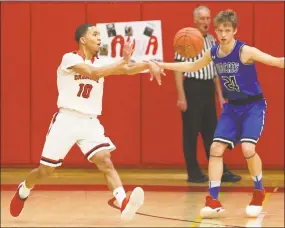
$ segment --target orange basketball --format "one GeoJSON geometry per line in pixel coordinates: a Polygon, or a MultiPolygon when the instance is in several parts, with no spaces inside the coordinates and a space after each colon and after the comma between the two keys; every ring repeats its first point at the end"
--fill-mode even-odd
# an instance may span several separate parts
{"type": "Polygon", "coordinates": [[[191,58],[196,56],[200,54],[204,47],[204,39],[201,33],[198,29],[190,27],[187,27],[182,29],[177,32],[174,38],[174,49],[177,53],[186,58],[191,58]]]}

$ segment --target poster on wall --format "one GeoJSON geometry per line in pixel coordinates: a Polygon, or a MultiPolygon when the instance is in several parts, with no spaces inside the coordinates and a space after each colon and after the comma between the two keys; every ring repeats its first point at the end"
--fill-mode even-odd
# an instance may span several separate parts
{"type": "Polygon", "coordinates": [[[143,21],[123,22],[105,23],[101,23],[97,24],[101,37],[101,44],[100,51],[98,57],[105,62],[111,63],[118,60],[122,58],[122,54],[123,46],[125,42],[130,41],[134,42],[135,50],[132,56],[131,61],[135,62],[154,59],[158,61],[163,61],[162,33],[160,20],[156,20],[152,21],[143,21]]]}

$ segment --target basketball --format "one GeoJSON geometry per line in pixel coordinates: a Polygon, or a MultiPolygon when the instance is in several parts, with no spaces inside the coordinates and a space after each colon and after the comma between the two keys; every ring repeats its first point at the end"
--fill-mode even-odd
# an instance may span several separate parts
{"type": "Polygon", "coordinates": [[[201,33],[198,29],[190,27],[187,27],[182,29],[177,32],[174,38],[174,50],[183,57],[187,58],[191,58],[196,56],[200,54],[204,47],[204,39],[201,33]]]}

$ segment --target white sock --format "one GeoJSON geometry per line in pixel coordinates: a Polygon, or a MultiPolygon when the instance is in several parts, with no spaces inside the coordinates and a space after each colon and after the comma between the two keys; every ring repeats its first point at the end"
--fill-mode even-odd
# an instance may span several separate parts
{"type": "Polygon", "coordinates": [[[252,176],[252,179],[255,181],[260,181],[262,178],[262,172],[257,176],[252,176]]]}
{"type": "Polygon", "coordinates": [[[209,188],[219,187],[221,185],[221,181],[210,181],[209,184],[209,188]]]}
{"type": "Polygon", "coordinates": [[[31,189],[27,188],[24,181],[23,183],[22,181],[21,185],[22,185],[19,190],[19,192],[20,198],[24,199],[28,197],[30,193],[31,189]]]}
{"type": "Polygon", "coordinates": [[[120,208],[121,206],[123,201],[126,197],[126,195],[125,191],[123,187],[120,187],[116,188],[113,192],[113,194],[117,201],[119,205],[120,208]]]}

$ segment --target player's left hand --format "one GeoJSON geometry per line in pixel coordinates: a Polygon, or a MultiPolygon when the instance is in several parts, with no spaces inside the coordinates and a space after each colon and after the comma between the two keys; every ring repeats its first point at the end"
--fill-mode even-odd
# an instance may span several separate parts
{"type": "Polygon", "coordinates": [[[150,81],[151,81],[155,78],[160,86],[162,83],[161,79],[161,75],[166,76],[166,74],[165,74],[163,69],[161,69],[161,68],[157,62],[153,61],[149,61],[149,69],[151,77],[150,76],[150,81]]]}
{"type": "Polygon", "coordinates": [[[123,60],[126,61],[127,64],[131,59],[131,57],[135,49],[134,48],[134,42],[131,42],[129,41],[125,43],[123,49],[123,60]]]}

